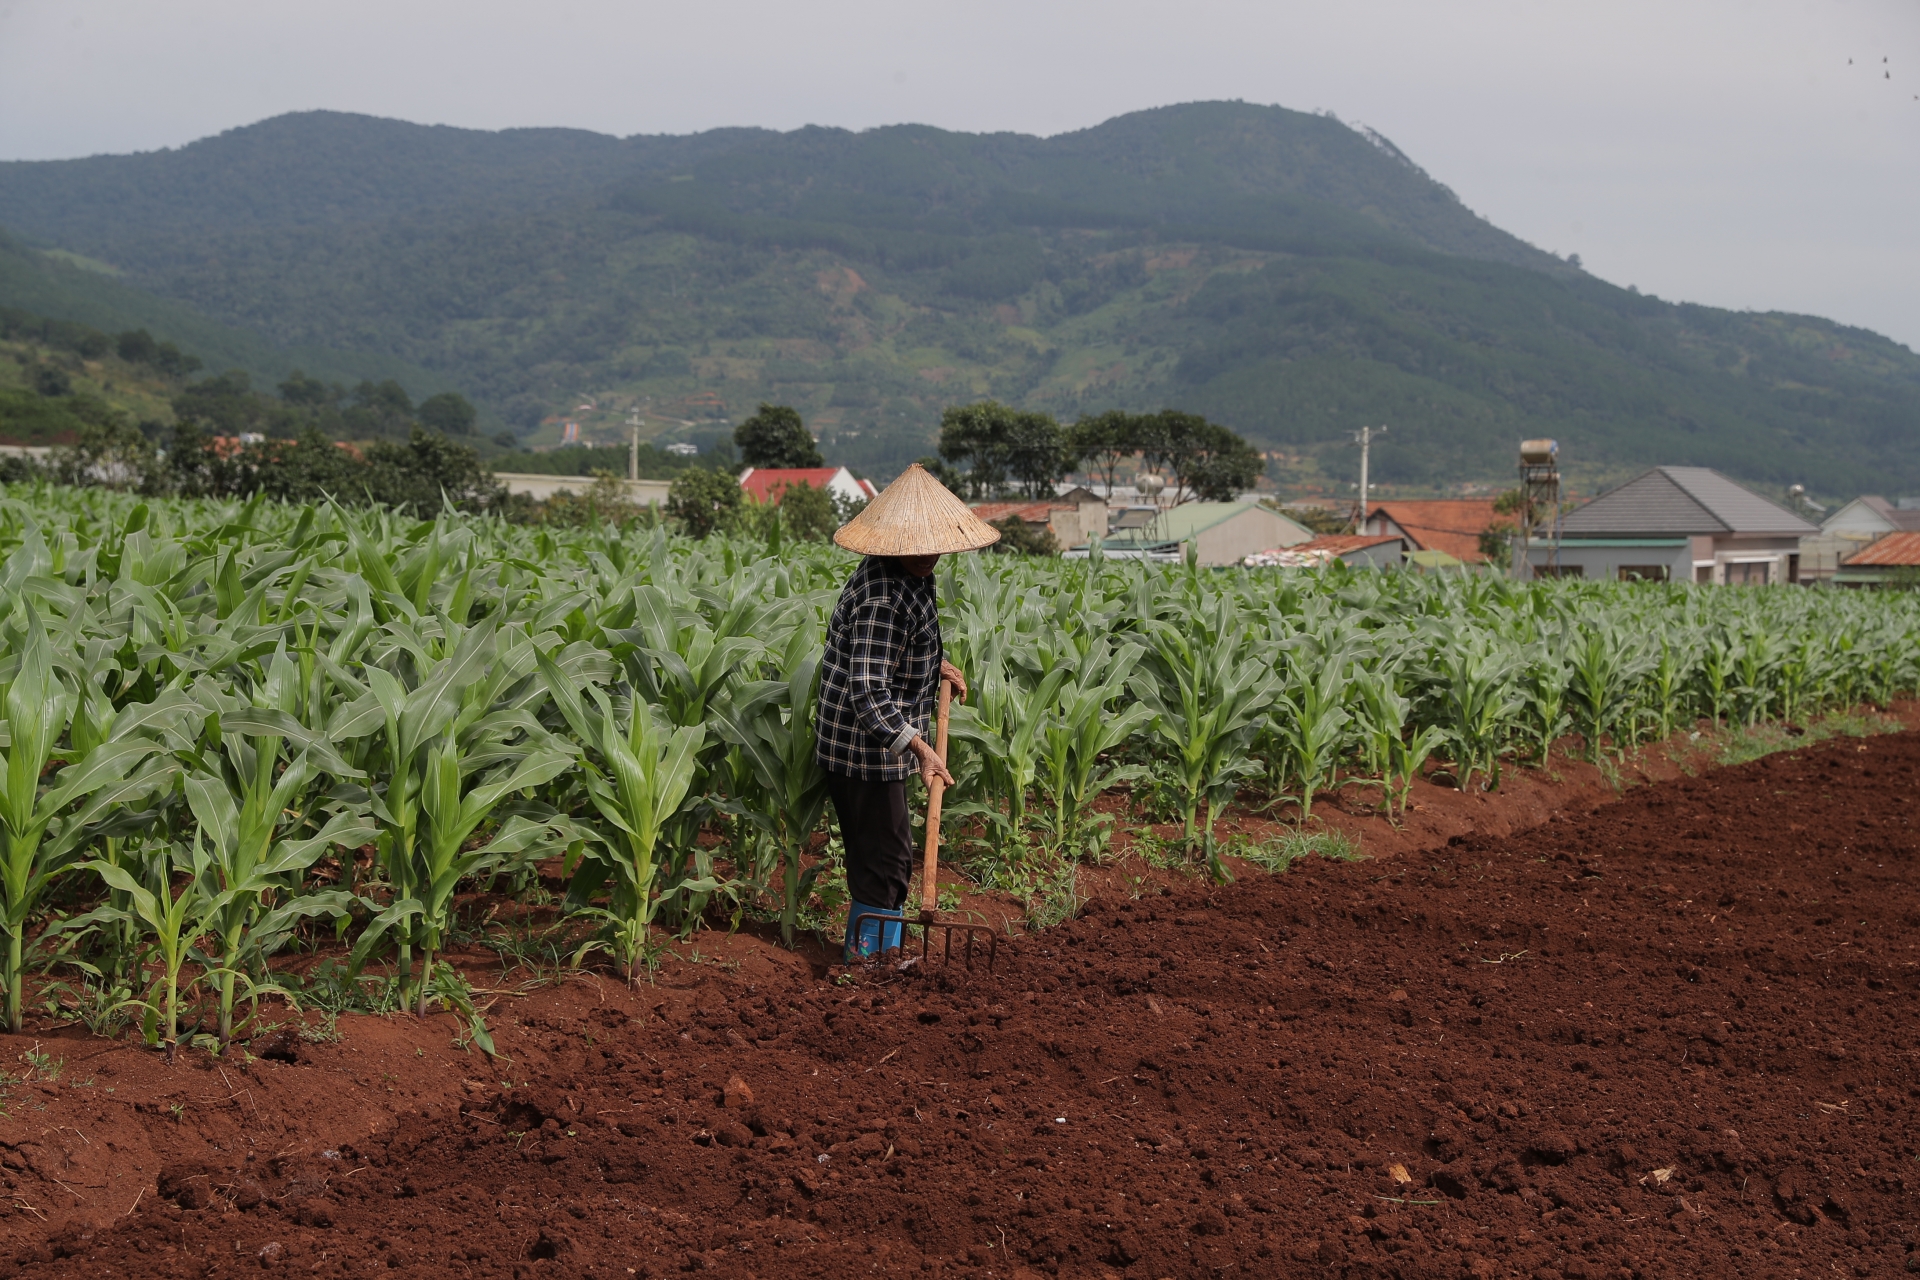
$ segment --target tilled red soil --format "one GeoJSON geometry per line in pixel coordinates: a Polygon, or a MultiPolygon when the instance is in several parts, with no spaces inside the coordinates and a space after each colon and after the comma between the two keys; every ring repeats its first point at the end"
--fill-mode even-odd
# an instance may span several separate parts
{"type": "Polygon", "coordinates": [[[512,1059],[490,1069],[448,1047],[444,1023],[349,1061],[354,1044],[301,1050],[304,1062],[158,1066],[130,1049],[106,1050],[81,1102],[77,1060],[57,1084],[15,1091],[4,1134],[6,1177],[17,1208],[4,1227],[20,1274],[1882,1276],[1907,1271],[1916,1225],[1916,734],[1840,742],[1636,790],[1614,805],[1503,839],[1459,838],[1444,848],[1352,864],[1306,863],[1277,878],[1090,906],[1081,919],[1022,944],[993,976],[947,971],[824,982],[796,966],[714,975],[689,989],[576,984],[495,1015],[512,1059]],[[302,1138],[297,1102],[340,1091],[371,1101],[326,1151],[302,1138]],[[147,1097],[211,1099],[185,1115],[147,1097]],[[125,1082],[121,1103],[99,1097],[111,1071],[125,1082]]]}

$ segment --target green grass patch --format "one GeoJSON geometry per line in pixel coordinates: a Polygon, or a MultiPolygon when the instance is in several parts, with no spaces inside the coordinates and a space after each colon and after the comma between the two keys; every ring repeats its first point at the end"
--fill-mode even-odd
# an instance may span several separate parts
{"type": "Polygon", "coordinates": [[[1793,749],[1840,737],[1863,738],[1898,731],[1904,726],[1888,716],[1849,710],[1809,720],[1797,734],[1777,722],[1733,727],[1714,743],[1715,761],[1720,766],[1743,764],[1781,751],[1793,749]]]}
{"type": "Polygon", "coordinates": [[[1359,861],[1365,858],[1356,839],[1337,829],[1327,829],[1310,832],[1295,828],[1256,842],[1238,842],[1227,851],[1271,874],[1285,873],[1296,861],[1309,856],[1318,856],[1340,861],[1359,861]]]}

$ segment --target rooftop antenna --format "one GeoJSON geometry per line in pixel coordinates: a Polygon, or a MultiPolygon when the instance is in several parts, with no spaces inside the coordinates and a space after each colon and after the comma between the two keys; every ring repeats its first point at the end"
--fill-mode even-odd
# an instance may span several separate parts
{"type": "Polygon", "coordinates": [[[1519,468],[1522,493],[1522,511],[1521,528],[1522,550],[1521,563],[1528,566],[1528,576],[1558,576],[1560,532],[1560,474],[1557,458],[1559,447],[1554,439],[1530,439],[1521,442],[1519,468]],[[1530,561],[1530,543],[1534,529],[1543,511],[1550,514],[1552,523],[1548,538],[1548,553],[1543,575],[1532,573],[1530,561]]]}
{"type": "Polygon", "coordinates": [[[1355,520],[1355,531],[1360,532],[1364,527],[1368,509],[1370,448],[1372,440],[1387,433],[1388,428],[1384,425],[1378,427],[1364,426],[1353,433],[1353,438],[1361,447],[1361,466],[1359,488],[1359,505],[1355,520]]]}

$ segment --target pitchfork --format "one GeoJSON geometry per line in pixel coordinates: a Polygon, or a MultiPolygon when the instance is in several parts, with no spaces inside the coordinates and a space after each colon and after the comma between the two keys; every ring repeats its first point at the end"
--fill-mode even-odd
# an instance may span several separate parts
{"type": "MultiPolygon", "coordinates": [[[[939,920],[937,874],[941,814],[945,783],[937,776],[930,781],[922,878],[922,907],[915,922],[922,927],[922,962],[929,958],[931,933],[936,928],[944,930],[943,963],[952,963],[955,931],[964,935],[963,958],[966,967],[971,971],[977,939],[985,939],[986,967],[991,972],[997,959],[998,933],[987,925],[939,920]]],[[[938,704],[936,750],[943,762],[947,758],[950,707],[952,684],[942,678],[938,704]]]]}

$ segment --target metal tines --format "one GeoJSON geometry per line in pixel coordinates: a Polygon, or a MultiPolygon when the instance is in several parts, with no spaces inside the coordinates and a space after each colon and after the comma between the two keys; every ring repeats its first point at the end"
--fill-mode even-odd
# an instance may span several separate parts
{"type": "Polygon", "coordinates": [[[954,933],[964,934],[959,960],[970,972],[977,953],[984,948],[986,970],[993,973],[997,958],[999,934],[988,925],[940,920],[931,913],[922,911],[916,918],[904,919],[900,916],[875,912],[858,912],[850,918],[849,929],[855,938],[859,938],[866,921],[873,920],[883,943],[887,924],[898,924],[903,928],[916,925],[922,929],[919,962],[928,964],[933,954],[930,941],[934,929],[943,930],[943,946],[938,953],[944,965],[955,963],[954,933]],[[983,948],[977,940],[984,940],[983,948]]]}

